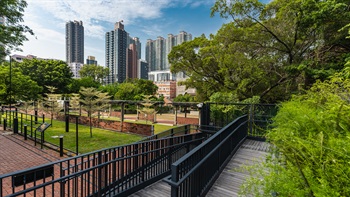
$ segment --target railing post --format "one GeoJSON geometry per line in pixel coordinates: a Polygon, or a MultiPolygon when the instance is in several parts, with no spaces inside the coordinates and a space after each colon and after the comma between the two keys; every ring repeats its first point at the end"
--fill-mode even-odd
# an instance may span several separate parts
{"type": "Polygon", "coordinates": [[[77,115],[76,117],[76,155],[78,155],[79,154],[78,149],[79,146],[78,141],[78,127],[79,119],[77,115]]]}
{"type": "MultiPolygon", "coordinates": [[[[61,181],[60,184],[60,197],[64,197],[65,195],[65,181],[61,181]]],[[[63,162],[61,162],[60,165],[60,177],[64,177],[65,175],[65,173],[63,169],[63,162]]]]}
{"type": "Polygon", "coordinates": [[[27,140],[27,125],[24,125],[24,140],[27,140]]]}
{"type": "Polygon", "coordinates": [[[21,128],[20,126],[21,129],[22,134],[23,132],[23,113],[19,113],[21,114],[21,128]]]}
{"type": "MultiPolygon", "coordinates": [[[[177,183],[179,178],[177,171],[177,166],[171,166],[171,180],[173,183],[177,183]]],[[[172,184],[171,189],[171,196],[173,197],[177,197],[178,195],[178,186],[173,186],[172,184]]]]}
{"type": "Polygon", "coordinates": [[[60,136],[60,157],[63,157],[63,136],[60,136]]]}
{"type": "MultiPolygon", "coordinates": [[[[98,168],[98,191],[97,190],[98,196],[101,196],[102,184],[102,168],[100,165],[98,168]]],[[[102,152],[100,152],[102,151],[98,152],[98,165],[102,164],[102,152]]]]}
{"type": "Polygon", "coordinates": [[[43,149],[44,137],[44,132],[42,132],[44,131],[40,132],[41,140],[41,149],[43,149]]]}
{"type": "Polygon", "coordinates": [[[33,120],[35,120],[35,124],[39,123],[38,122],[38,112],[39,111],[35,110],[34,115],[35,119],[33,120]]]}
{"type": "Polygon", "coordinates": [[[31,137],[33,137],[33,115],[30,115],[31,119],[30,123],[31,131],[31,137]]]}
{"type": "Polygon", "coordinates": [[[4,118],[3,123],[3,130],[6,131],[7,124],[7,120],[8,119],[4,118]]]}
{"type": "Polygon", "coordinates": [[[14,134],[18,134],[18,118],[17,117],[13,119],[13,128],[14,134]]]}
{"type": "Polygon", "coordinates": [[[67,114],[65,117],[65,132],[69,132],[69,117],[67,114]]]}
{"type": "Polygon", "coordinates": [[[42,123],[46,122],[45,121],[45,115],[43,113],[43,118],[42,116],[43,120],[42,123]]]}

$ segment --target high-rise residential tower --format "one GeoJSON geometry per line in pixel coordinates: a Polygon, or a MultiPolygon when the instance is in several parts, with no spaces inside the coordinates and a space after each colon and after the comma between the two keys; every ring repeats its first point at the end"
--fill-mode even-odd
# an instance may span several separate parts
{"type": "Polygon", "coordinates": [[[109,68],[110,73],[106,80],[107,84],[115,83],[116,82],[121,83],[125,81],[126,77],[126,72],[127,45],[129,38],[128,33],[124,30],[124,26],[121,21],[116,23],[115,22],[115,26],[114,30],[106,33],[106,40],[105,38],[106,44],[105,42],[106,67],[109,68]]]}
{"type": "Polygon", "coordinates": [[[126,71],[127,75],[126,78],[130,78],[133,79],[138,78],[138,70],[137,66],[138,62],[137,51],[136,46],[133,42],[132,44],[130,44],[128,49],[127,50],[127,62],[126,71]]]}
{"type": "Polygon", "coordinates": [[[137,55],[137,59],[141,59],[141,43],[138,37],[134,37],[133,40],[133,41],[136,46],[137,55]]]}
{"type": "Polygon", "coordinates": [[[139,59],[138,62],[138,78],[141,79],[148,79],[148,63],[146,61],[139,59]]]}
{"type": "Polygon", "coordinates": [[[178,35],[168,34],[167,39],[163,39],[165,38],[159,36],[156,40],[154,40],[148,39],[146,45],[146,61],[148,62],[149,66],[149,71],[161,71],[168,70],[170,69],[170,65],[167,58],[168,55],[171,51],[173,47],[182,43],[186,41],[188,41],[192,40],[192,35],[184,31],[181,31],[178,35]]]}
{"type": "Polygon", "coordinates": [[[84,62],[84,29],[82,21],[70,21],[66,23],[66,59],[67,63],[79,63],[83,64],[84,62]]]}
{"type": "Polygon", "coordinates": [[[94,56],[88,56],[88,58],[86,60],[86,64],[89,65],[97,65],[97,61],[94,56]]]}

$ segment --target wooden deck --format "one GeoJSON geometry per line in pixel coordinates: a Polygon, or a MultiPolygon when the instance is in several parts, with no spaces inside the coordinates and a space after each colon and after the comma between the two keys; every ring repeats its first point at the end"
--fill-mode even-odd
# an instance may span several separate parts
{"type": "MultiPolygon", "coordinates": [[[[263,161],[266,155],[269,148],[268,143],[251,140],[247,139],[238,150],[236,154],[232,158],[210,190],[207,195],[209,197],[229,197],[238,196],[238,192],[241,185],[245,179],[248,174],[243,172],[238,172],[234,170],[239,168],[243,165],[250,165],[254,163],[263,161]]],[[[134,197],[170,197],[171,186],[161,180],[156,183],[149,186],[144,189],[137,192],[129,196],[134,197]]]]}
{"type": "Polygon", "coordinates": [[[266,155],[269,148],[268,143],[251,140],[246,140],[236,153],[220,175],[206,196],[211,197],[232,197],[237,196],[241,185],[245,180],[249,173],[241,172],[243,170],[236,171],[243,165],[251,165],[255,163],[263,161],[266,155]]]}

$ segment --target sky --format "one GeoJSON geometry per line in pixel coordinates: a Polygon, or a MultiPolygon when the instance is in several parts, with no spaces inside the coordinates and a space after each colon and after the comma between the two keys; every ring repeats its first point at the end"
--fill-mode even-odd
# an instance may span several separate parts
{"type": "Polygon", "coordinates": [[[84,60],[89,56],[95,56],[99,65],[105,66],[105,33],[113,30],[116,22],[123,20],[124,27],[131,37],[139,37],[142,45],[142,59],[144,59],[145,53],[145,47],[147,39],[155,40],[159,36],[166,38],[169,33],[176,35],[181,31],[185,31],[191,34],[193,38],[204,34],[208,36],[217,32],[223,24],[229,22],[217,16],[210,17],[210,9],[214,4],[216,0],[27,0],[28,5],[24,13],[24,23],[34,31],[35,36],[27,35],[28,40],[21,46],[22,52],[18,51],[12,52],[12,54],[28,55],[29,54],[42,58],[48,58],[66,60],[65,41],[65,26],[66,22],[75,20],[83,22],[84,30],[84,60]]]}

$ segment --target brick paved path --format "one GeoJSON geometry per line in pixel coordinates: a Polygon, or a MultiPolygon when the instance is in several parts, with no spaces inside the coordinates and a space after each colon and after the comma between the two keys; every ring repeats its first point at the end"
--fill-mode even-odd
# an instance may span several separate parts
{"type": "Polygon", "coordinates": [[[61,159],[64,159],[59,157],[59,153],[53,150],[46,148],[40,149],[40,145],[34,146],[34,142],[31,140],[24,140],[23,136],[11,134],[13,133],[9,131],[3,131],[2,126],[0,129],[0,174],[3,174],[25,169],[61,159]]]}

